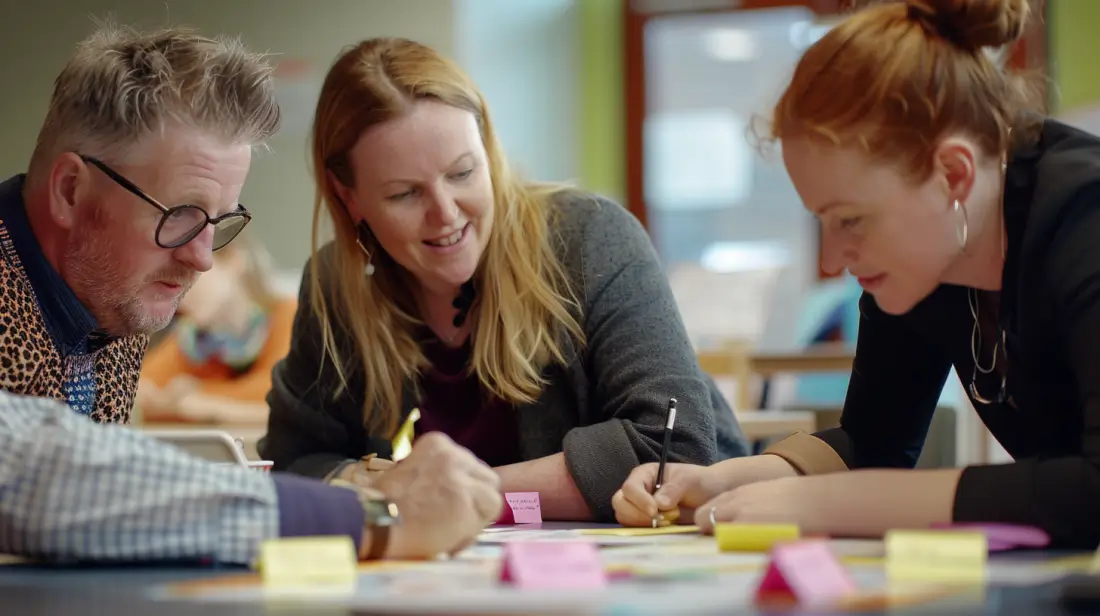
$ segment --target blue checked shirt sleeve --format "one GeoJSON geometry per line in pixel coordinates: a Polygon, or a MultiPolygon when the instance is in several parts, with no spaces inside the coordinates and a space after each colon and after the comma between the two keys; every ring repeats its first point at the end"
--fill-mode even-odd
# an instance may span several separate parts
{"type": "Polygon", "coordinates": [[[126,427],[96,424],[54,400],[16,396],[0,391],[0,553],[57,561],[134,561],[208,558],[221,563],[250,564],[261,541],[278,535],[279,515],[274,482],[269,476],[243,468],[206,462],[126,427]]]}

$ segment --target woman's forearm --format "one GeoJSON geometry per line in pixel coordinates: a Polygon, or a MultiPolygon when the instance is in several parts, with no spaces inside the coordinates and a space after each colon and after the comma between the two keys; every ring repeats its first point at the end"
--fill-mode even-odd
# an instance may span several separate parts
{"type": "Polygon", "coordinates": [[[708,492],[719,493],[724,492],[739,486],[762,481],[797,476],[798,472],[785,460],[779,456],[768,454],[764,454],[741,458],[731,458],[709,466],[706,481],[712,485],[706,486],[708,492]]]}
{"type": "Polygon", "coordinates": [[[591,521],[592,514],[570,474],[565,462],[565,457],[562,452],[551,456],[494,468],[500,478],[503,492],[538,492],[540,496],[540,504],[543,518],[548,520],[571,521],[591,521]]]}
{"type": "Polygon", "coordinates": [[[923,529],[937,523],[948,523],[952,521],[955,494],[962,468],[929,470],[859,470],[816,477],[814,479],[822,482],[822,492],[831,503],[822,503],[821,531],[843,536],[880,537],[888,530],[897,528],[910,529],[923,529]]]}

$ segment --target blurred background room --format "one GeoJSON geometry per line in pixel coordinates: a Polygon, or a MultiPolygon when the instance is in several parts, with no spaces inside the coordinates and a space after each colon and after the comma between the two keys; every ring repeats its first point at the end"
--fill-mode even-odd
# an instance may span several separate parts
{"type": "MultiPolygon", "coordinates": [[[[249,238],[263,253],[272,290],[292,302],[309,252],[314,190],[307,162],[306,139],[321,78],[341,48],[373,35],[403,36],[433,46],[462,65],[485,92],[499,136],[512,160],[532,179],[570,182],[620,201],[646,225],[667,272],[703,368],[719,380],[747,434],[760,445],[798,429],[814,430],[835,425],[842,405],[857,331],[859,286],[847,275],[820,271],[817,223],[803,208],[778,159],[777,148],[760,141],[771,105],[803,50],[835,22],[847,0],[158,0],[42,0],[3,3],[0,20],[10,26],[0,41],[2,72],[0,174],[24,173],[56,76],[77,42],[93,30],[95,17],[135,26],[192,25],[207,34],[239,35],[250,48],[274,53],[284,125],[267,150],[257,154],[241,200],[254,213],[249,238]]],[[[1044,85],[1050,114],[1100,133],[1099,0],[1033,0],[1035,18],[1022,41],[999,56],[1002,62],[1031,73],[1044,85]]],[[[1005,455],[981,426],[954,377],[944,390],[920,465],[951,466],[999,460],[1005,455]]],[[[227,410],[172,410],[170,400],[161,398],[147,425],[220,425],[250,443],[264,431],[262,399],[227,410]]],[[[160,389],[171,389],[171,375],[157,374],[160,389]]],[[[181,384],[196,377],[181,366],[181,384]]]]}

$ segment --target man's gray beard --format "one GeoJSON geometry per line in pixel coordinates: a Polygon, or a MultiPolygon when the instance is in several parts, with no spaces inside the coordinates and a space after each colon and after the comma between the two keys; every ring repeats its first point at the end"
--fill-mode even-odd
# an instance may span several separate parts
{"type": "MultiPolygon", "coordinates": [[[[122,336],[153,333],[167,327],[171,321],[171,316],[159,318],[146,314],[137,293],[141,290],[141,285],[126,287],[117,264],[111,261],[107,247],[95,236],[86,235],[77,239],[66,248],[64,259],[71,278],[69,283],[84,301],[97,320],[100,328],[113,335],[122,336]]],[[[182,296],[182,292],[177,299],[177,305],[182,296]]]]}

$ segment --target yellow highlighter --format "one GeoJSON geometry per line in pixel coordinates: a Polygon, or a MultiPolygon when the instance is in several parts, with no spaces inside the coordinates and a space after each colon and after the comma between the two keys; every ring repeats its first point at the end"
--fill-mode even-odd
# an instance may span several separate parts
{"type": "Polygon", "coordinates": [[[420,417],[420,413],[418,408],[414,408],[410,412],[405,421],[392,440],[391,444],[393,452],[392,459],[395,462],[399,462],[411,453],[413,439],[415,432],[415,423],[420,417]]]}

